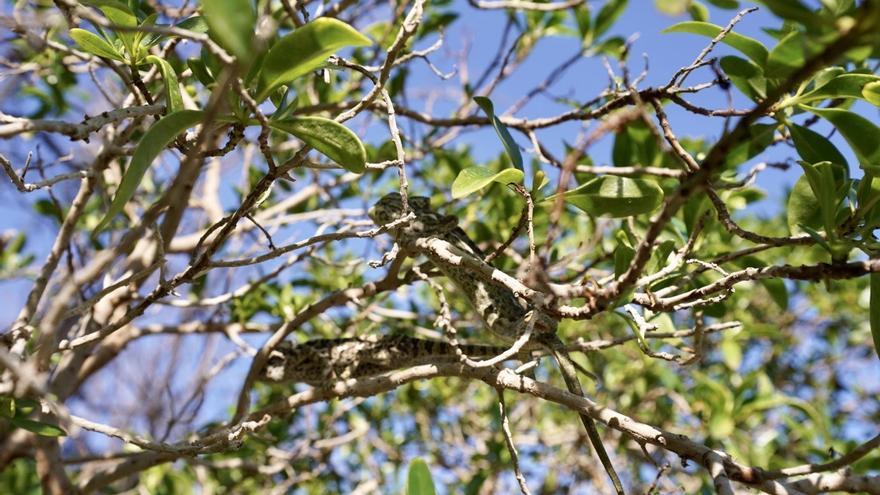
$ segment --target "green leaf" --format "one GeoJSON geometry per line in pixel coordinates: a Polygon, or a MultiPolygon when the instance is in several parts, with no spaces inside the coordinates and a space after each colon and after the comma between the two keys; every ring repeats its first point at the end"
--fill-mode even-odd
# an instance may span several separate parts
{"type": "MultiPolygon", "coordinates": [[[[815,200],[815,205],[811,204],[812,208],[818,207],[819,223],[829,237],[833,236],[835,232],[835,220],[838,207],[845,191],[838,179],[840,177],[842,168],[827,161],[811,164],[801,161],[800,163],[804,171],[804,176],[815,200]]],[[[799,223],[808,227],[817,226],[813,211],[807,218],[811,223],[803,221],[799,223]]]]}
{"type": "Polygon", "coordinates": [[[863,88],[861,92],[863,98],[867,101],[876,106],[880,107],[880,80],[866,84],[863,88]]]}
{"type": "Polygon", "coordinates": [[[800,0],[758,0],[766,6],[775,14],[781,18],[798,22],[808,27],[817,27],[822,18],[800,2],[800,0]]]}
{"type": "Polygon", "coordinates": [[[872,273],[870,276],[870,324],[875,350],[880,359],[880,273],[872,273]]]}
{"type": "Polygon", "coordinates": [[[694,0],[688,7],[687,10],[693,20],[703,22],[707,22],[710,17],[710,13],[708,8],[699,1],[694,0]]]}
{"type": "Polygon", "coordinates": [[[683,14],[688,8],[691,1],[689,0],[654,0],[655,7],[661,12],[670,16],[677,16],[683,14]]]}
{"type": "Polygon", "coordinates": [[[118,188],[107,213],[95,229],[94,236],[107,226],[117,214],[121,212],[128,201],[134,194],[144,175],[154,159],[183,131],[199,122],[203,116],[203,111],[184,110],[167,115],[157,122],[145,133],[136,147],[129,165],[118,188]]]}
{"type": "MultiPolygon", "coordinates": [[[[603,176],[592,180],[564,194],[565,201],[592,215],[599,216],[624,217],[653,212],[661,203],[664,196],[663,190],[654,182],[647,180],[613,176],[603,176]]],[[[545,201],[555,200],[555,195],[548,197],[545,201]]]]}
{"type": "Polygon", "coordinates": [[[819,108],[802,106],[807,110],[826,119],[833,124],[850,145],[860,161],[860,166],[865,170],[880,171],[880,128],[864,117],[846,110],[833,108],[819,108]]]}
{"type": "Polygon", "coordinates": [[[82,3],[94,7],[98,8],[111,23],[121,26],[134,27],[138,26],[138,21],[136,16],[130,8],[123,2],[115,0],[83,0],[82,3]]]}
{"type": "Polygon", "coordinates": [[[615,277],[622,275],[629,267],[636,251],[632,246],[623,230],[619,230],[615,236],[617,242],[617,246],[614,251],[614,273],[615,277]]]}
{"type": "Polygon", "coordinates": [[[167,113],[173,113],[184,109],[177,76],[172,66],[166,60],[154,55],[150,55],[145,58],[147,62],[155,64],[159,66],[166,89],[166,99],[167,113]]]}
{"type": "Polygon", "coordinates": [[[11,423],[20,428],[30,431],[39,435],[53,437],[66,436],[66,432],[57,426],[28,419],[18,417],[10,419],[11,423]]]}
{"type": "Polygon", "coordinates": [[[293,117],[278,121],[270,120],[270,126],[277,129],[292,134],[348,170],[355,173],[363,173],[366,165],[366,150],[363,144],[356,134],[343,125],[333,120],[320,117],[309,116],[307,117],[293,117]]]}
{"type": "Polygon", "coordinates": [[[806,175],[802,175],[795,183],[790,193],[787,204],[787,221],[791,235],[805,233],[803,226],[807,226],[815,228],[821,228],[822,220],[818,199],[815,197],[806,175]]]}
{"type": "Polygon", "coordinates": [[[775,124],[754,124],[748,128],[748,137],[744,138],[742,142],[734,146],[728,153],[726,159],[726,165],[730,167],[740,164],[748,160],[753,158],[762,152],[773,143],[774,135],[777,125],[775,124]]]}
{"type": "Polygon", "coordinates": [[[593,33],[593,38],[598,38],[608,30],[612,26],[614,22],[622,13],[627,5],[627,0],[609,0],[599,11],[595,19],[593,33]]]}
{"type": "MultiPolygon", "coordinates": [[[[757,64],[763,67],[767,61],[769,53],[767,49],[758,41],[752,38],[731,31],[727,36],[722,39],[722,42],[741,52],[757,64]]],[[[711,23],[695,21],[685,21],[669,27],[663,30],[664,33],[677,32],[696,34],[712,38],[716,37],[722,30],[721,27],[711,23]]]]}
{"type": "Polygon", "coordinates": [[[830,141],[820,134],[806,127],[795,124],[789,124],[787,125],[796,149],[801,158],[808,163],[815,163],[826,161],[841,165],[848,168],[847,161],[837,148],[830,141]]]}
{"type": "Polygon", "coordinates": [[[187,60],[187,64],[196,78],[206,87],[211,85],[214,83],[214,79],[212,75],[203,60],[196,58],[191,58],[187,60]]]}
{"type": "Polygon", "coordinates": [[[783,38],[769,53],[765,67],[765,73],[767,77],[774,78],[782,78],[799,68],[802,67],[805,61],[804,38],[803,34],[798,31],[793,31],[783,38]]]}
{"type": "Polygon", "coordinates": [[[515,168],[523,170],[523,160],[519,148],[507,128],[494,113],[494,106],[492,102],[489,98],[481,96],[475,96],[474,100],[486,114],[491,121],[494,128],[515,168]]]}
{"type": "Polygon", "coordinates": [[[332,18],[321,17],[311,22],[278,40],[269,51],[263,63],[262,72],[262,87],[257,100],[262,101],[279,85],[287,83],[320,67],[328,56],[342,48],[349,46],[369,46],[371,41],[346,23],[332,18]]]}
{"type": "Polygon", "coordinates": [[[101,37],[89,31],[78,28],[72,28],[69,33],[71,37],[84,51],[97,56],[107,58],[121,62],[125,62],[124,57],[109,43],[101,37]]]}
{"type": "Polygon", "coordinates": [[[429,468],[423,459],[416,458],[411,461],[408,472],[407,481],[406,495],[435,495],[435,489],[429,468]]]}
{"type": "Polygon", "coordinates": [[[0,417],[3,417],[9,419],[13,418],[15,415],[15,399],[11,397],[5,396],[0,396],[0,417]]]}
{"type": "Polygon", "coordinates": [[[734,0],[706,0],[711,4],[717,7],[725,9],[735,9],[739,7],[738,1],[734,0]]]}
{"type": "Polygon", "coordinates": [[[240,60],[247,61],[253,56],[252,49],[256,19],[256,15],[250,0],[201,0],[203,17],[210,29],[210,35],[222,46],[227,49],[240,60]]]}
{"type": "Polygon", "coordinates": [[[735,339],[728,337],[722,340],[719,347],[724,363],[730,370],[735,371],[739,369],[742,363],[743,355],[741,346],[735,339]]]}
{"type": "Polygon", "coordinates": [[[872,173],[866,172],[864,177],[859,180],[857,192],[857,209],[856,216],[865,218],[867,227],[873,230],[874,226],[877,224],[874,220],[880,210],[877,206],[880,202],[880,177],[874,177],[872,173]]]}
{"type": "Polygon", "coordinates": [[[809,103],[820,100],[844,98],[863,98],[870,102],[869,96],[874,98],[873,92],[880,91],[880,77],[869,74],[850,73],[837,76],[821,85],[817,84],[815,89],[802,95],[794,97],[784,102],[783,107],[798,104],[809,103]],[[869,94],[866,96],[866,89],[869,94]]]}
{"type": "Polygon", "coordinates": [[[209,32],[209,27],[204,17],[200,16],[192,16],[182,21],[175,26],[179,28],[184,29],[195,32],[204,34],[209,32]]]}
{"type": "Polygon", "coordinates": [[[612,150],[612,163],[616,166],[630,166],[634,164],[645,166],[658,165],[657,160],[661,155],[654,135],[649,127],[644,122],[638,121],[626,126],[616,134],[612,150]]]}
{"type": "Polygon", "coordinates": [[[720,65],[723,71],[727,74],[734,86],[753,100],[763,99],[766,95],[766,88],[767,84],[763,73],[763,69],[751,61],[733,55],[720,58],[720,65]]]}
{"type": "MultiPolygon", "coordinates": [[[[139,52],[146,54],[146,49],[159,40],[161,35],[157,33],[150,33],[145,31],[141,32],[135,32],[134,42],[133,46],[137,47],[139,52]]],[[[140,27],[154,26],[158,17],[158,13],[153,13],[148,16],[140,23],[140,27]]]]}
{"type": "Polygon", "coordinates": [[[477,191],[494,182],[505,184],[522,182],[524,175],[522,170],[514,168],[507,168],[496,173],[494,173],[487,168],[478,166],[466,168],[460,171],[453,183],[451,190],[453,198],[460,198],[477,191]]]}
{"type": "MultiPolygon", "coordinates": [[[[126,4],[115,0],[84,0],[83,3],[98,8],[111,23],[116,25],[128,27],[137,27],[139,23],[136,16],[126,4]]],[[[135,40],[138,34],[133,31],[119,31],[115,33],[123,43],[130,57],[134,58],[135,54],[135,40]]]]}
{"type": "Polygon", "coordinates": [[[788,309],[789,297],[787,288],[783,280],[779,279],[761,279],[760,282],[768,292],[775,303],[781,310],[785,311],[788,309]]]}
{"type": "Polygon", "coordinates": [[[799,162],[803,169],[808,182],[814,195],[819,201],[820,212],[823,219],[823,225],[827,234],[830,235],[834,232],[834,220],[837,204],[835,200],[836,190],[834,183],[833,169],[830,162],[822,162],[815,164],[811,164],[802,161],[799,162]]]}

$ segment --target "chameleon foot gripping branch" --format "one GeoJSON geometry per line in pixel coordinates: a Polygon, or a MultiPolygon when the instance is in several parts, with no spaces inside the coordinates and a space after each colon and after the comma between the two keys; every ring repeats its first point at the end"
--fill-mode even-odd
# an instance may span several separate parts
{"type": "MultiPolygon", "coordinates": [[[[411,222],[391,231],[399,245],[408,253],[425,255],[442,273],[454,283],[478,313],[488,329],[500,338],[510,342],[516,340],[526,329],[528,324],[534,324],[533,346],[545,347],[554,356],[567,387],[570,392],[583,397],[584,393],[577,376],[577,371],[562,343],[556,334],[557,322],[538,308],[523,304],[509,287],[479,274],[465,265],[482,267],[484,273],[495,269],[483,261],[483,257],[476,245],[458,225],[455,217],[441,215],[431,208],[427,197],[409,197],[409,204],[416,216],[411,222]]],[[[593,446],[618,495],[624,494],[620,480],[603,445],[594,421],[589,415],[581,414],[581,419],[593,446]]],[[[378,225],[385,225],[405,215],[399,193],[390,193],[379,200],[369,211],[370,218],[378,225]]]]}

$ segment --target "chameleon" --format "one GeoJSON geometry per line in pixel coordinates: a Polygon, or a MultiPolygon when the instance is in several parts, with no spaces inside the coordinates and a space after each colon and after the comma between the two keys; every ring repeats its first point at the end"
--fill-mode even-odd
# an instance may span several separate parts
{"type": "MultiPolygon", "coordinates": [[[[454,347],[448,343],[416,338],[400,334],[383,336],[366,336],[349,338],[315,339],[300,343],[283,341],[271,352],[261,376],[261,381],[303,383],[318,386],[341,380],[371,376],[406,367],[443,361],[456,362],[458,358],[454,347]]],[[[485,358],[504,353],[505,347],[461,344],[458,349],[469,356],[485,358]]]]}
{"type": "MultiPolygon", "coordinates": [[[[547,314],[525,303],[508,287],[498,282],[486,280],[459,264],[454,263],[429,249],[420,249],[418,240],[432,238],[448,243],[448,250],[456,256],[469,257],[474,262],[483,263],[484,256],[476,245],[458,225],[456,217],[442,215],[431,209],[429,199],[425,197],[408,197],[408,203],[416,217],[408,223],[394,228],[390,232],[402,249],[409,253],[424,255],[458,288],[478,314],[487,328],[500,339],[510,342],[521,336],[529,324],[533,324],[533,334],[530,340],[530,346],[546,349],[556,360],[567,389],[572,393],[583,397],[584,393],[578,378],[576,366],[569,356],[563,343],[556,334],[557,321],[547,314]]],[[[399,219],[405,214],[400,193],[389,193],[380,199],[368,212],[368,216],[380,227],[399,219]]],[[[589,415],[580,414],[581,421],[596,452],[618,495],[624,494],[620,480],[603,445],[594,421],[589,415]]]]}

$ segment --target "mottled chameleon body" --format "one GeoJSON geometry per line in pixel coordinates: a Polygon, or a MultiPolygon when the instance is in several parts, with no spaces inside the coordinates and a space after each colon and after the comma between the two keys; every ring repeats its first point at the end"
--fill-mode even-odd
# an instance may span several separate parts
{"type": "MultiPolygon", "coordinates": [[[[478,263],[482,263],[483,256],[472,240],[459,228],[455,217],[441,215],[431,209],[428,198],[420,197],[408,197],[409,203],[416,217],[410,222],[394,229],[392,233],[401,247],[408,252],[423,254],[448,278],[454,283],[478,313],[488,329],[504,340],[511,341],[521,336],[533,318],[533,335],[529,343],[543,347],[551,352],[559,365],[561,373],[569,391],[580,396],[585,396],[577,376],[577,370],[556,333],[557,323],[553,318],[521,301],[511,289],[499,282],[486,280],[472,271],[441,256],[429,249],[420,249],[417,245],[419,240],[433,238],[449,243],[448,250],[456,256],[467,257],[478,263]]],[[[385,225],[400,218],[405,214],[399,193],[390,193],[382,198],[369,211],[370,218],[378,225],[385,225]]],[[[623,494],[622,485],[604,448],[594,422],[590,416],[581,414],[581,419],[596,451],[618,494],[623,494]]]]}
{"type": "MultiPolygon", "coordinates": [[[[415,338],[403,335],[377,336],[331,339],[315,339],[300,343],[284,341],[271,352],[261,377],[265,381],[303,383],[318,386],[346,379],[371,376],[402,368],[423,364],[459,361],[454,349],[449,343],[415,338]]],[[[505,351],[503,347],[476,345],[459,345],[459,349],[469,356],[484,358],[497,355],[505,351]]]]}

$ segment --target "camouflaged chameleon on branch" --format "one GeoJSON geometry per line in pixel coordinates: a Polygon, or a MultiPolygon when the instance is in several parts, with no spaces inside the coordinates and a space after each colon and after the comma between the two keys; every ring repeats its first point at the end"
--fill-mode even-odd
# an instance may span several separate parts
{"type": "MultiPolygon", "coordinates": [[[[513,341],[527,330],[529,323],[533,324],[531,342],[550,351],[557,362],[564,380],[569,391],[580,396],[585,396],[577,376],[577,370],[556,333],[557,323],[552,317],[520,300],[511,288],[494,279],[489,280],[468,269],[461,261],[466,258],[472,264],[491,266],[484,263],[482,254],[474,243],[459,226],[455,217],[442,215],[431,209],[428,197],[408,197],[408,203],[415,214],[414,220],[389,231],[406,253],[425,255],[443,274],[453,282],[478,313],[488,329],[504,340],[513,341]],[[425,245],[427,240],[450,256],[441,255],[439,251],[425,245]]],[[[369,211],[370,218],[378,225],[386,225],[404,216],[403,201],[398,193],[390,193],[379,200],[369,211]]],[[[581,414],[581,418],[590,439],[618,494],[624,494],[622,485],[606,452],[593,420],[589,415],[581,414]]]]}
{"type": "MultiPolygon", "coordinates": [[[[316,339],[301,343],[286,341],[279,344],[270,354],[266,365],[260,376],[260,380],[275,382],[304,383],[316,386],[326,385],[341,380],[371,376],[411,366],[444,362],[455,362],[459,360],[454,347],[447,343],[415,338],[403,335],[377,336],[331,339],[316,339]]],[[[470,356],[489,357],[497,355],[504,351],[504,347],[477,345],[458,345],[459,350],[470,356]]]]}

